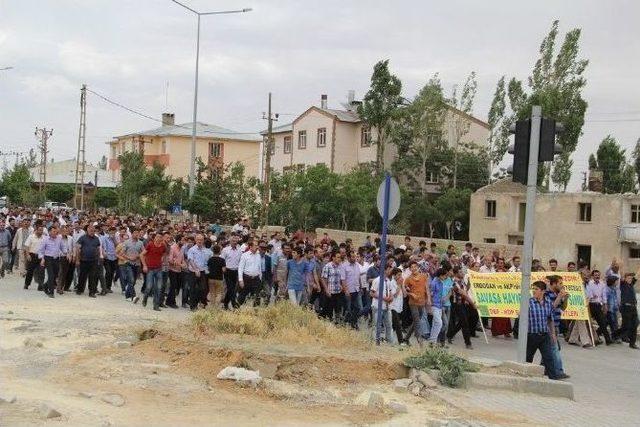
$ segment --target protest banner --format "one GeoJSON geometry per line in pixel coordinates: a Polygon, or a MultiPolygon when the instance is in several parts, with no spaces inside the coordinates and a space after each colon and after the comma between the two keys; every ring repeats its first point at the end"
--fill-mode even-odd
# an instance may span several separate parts
{"type": "MultiPolygon", "coordinates": [[[[517,318],[519,314],[521,276],[521,272],[491,273],[481,273],[469,271],[469,280],[471,288],[479,313],[482,317],[500,317],[517,318]]],[[[576,272],[532,272],[531,283],[541,280],[547,282],[546,277],[553,274],[562,277],[564,287],[569,295],[567,307],[562,314],[562,319],[573,320],[588,320],[588,306],[585,295],[583,283],[580,274],[576,272]]]]}

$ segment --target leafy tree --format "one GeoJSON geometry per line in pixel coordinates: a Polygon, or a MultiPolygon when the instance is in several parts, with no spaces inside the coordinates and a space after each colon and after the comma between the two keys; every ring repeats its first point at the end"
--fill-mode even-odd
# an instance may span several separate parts
{"type": "Polygon", "coordinates": [[[452,188],[444,192],[434,203],[434,208],[439,212],[445,224],[446,238],[452,239],[453,233],[453,226],[456,220],[457,221],[468,223],[470,197],[472,192],[468,189],[458,189],[452,188]]]}
{"type": "Polygon", "coordinates": [[[509,128],[513,121],[513,117],[505,116],[506,108],[506,99],[505,76],[502,76],[498,81],[494,95],[488,115],[488,123],[490,128],[489,141],[490,174],[492,174],[494,167],[498,165],[502,160],[508,148],[510,135],[509,128]]]}
{"type": "Polygon", "coordinates": [[[358,113],[360,117],[366,125],[375,130],[374,134],[375,136],[373,141],[376,145],[376,167],[380,173],[384,168],[384,153],[390,127],[397,110],[402,100],[401,94],[402,86],[401,81],[394,75],[390,73],[388,65],[389,60],[382,60],[375,65],[371,80],[371,87],[364,97],[363,102],[358,108],[358,113]]]}
{"type": "Polygon", "coordinates": [[[97,167],[102,170],[106,170],[107,168],[107,157],[104,155],[103,155],[98,163],[97,167]]]}
{"type": "MultiPolygon", "coordinates": [[[[558,143],[563,147],[564,155],[558,158],[553,165],[554,172],[551,177],[556,186],[565,190],[570,178],[572,162],[569,158],[576,148],[582,132],[587,103],[582,97],[582,91],[587,83],[583,75],[589,61],[578,58],[580,34],[581,30],[577,28],[567,32],[560,48],[556,51],[555,46],[558,33],[558,20],[552,23],[551,30],[543,40],[539,51],[540,55],[528,80],[529,93],[525,92],[522,82],[513,78],[508,84],[508,94],[511,109],[517,119],[529,117],[532,105],[540,105],[544,116],[553,118],[563,123],[565,130],[558,138],[558,143]]],[[[548,187],[549,167],[540,169],[541,174],[539,182],[546,182],[548,187]]]]}
{"type": "Polygon", "coordinates": [[[633,165],[636,177],[636,181],[640,186],[640,138],[639,138],[636,143],[633,153],[632,152],[633,165]]]}
{"type": "Polygon", "coordinates": [[[344,204],[342,212],[343,216],[343,222],[346,229],[360,229],[367,232],[372,220],[376,214],[376,206],[377,190],[381,177],[375,173],[372,167],[366,166],[361,166],[355,168],[347,174],[341,176],[343,192],[347,203],[344,204]]]}
{"type": "Polygon", "coordinates": [[[597,169],[603,172],[603,191],[606,193],[619,193],[632,190],[634,182],[633,175],[633,168],[626,163],[625,150],[621,148],[616,139],[609,135],[603,139],[598,148],[596,154],[597,169]]]}
{"type": "Polygon", "coordinates": [[[12,169],[3,172],[0,184],[0,195],[7,196],[11,203],[20,204],[24,202],[23,197],[34,190],[31,189],[32,181],[28,166],[24,163],[16,163],[12,169]]]}
{"type": "Polygon", "coordinates": [[[46,198],[51,201],[57,202],[64,203],[70,200],[74,197],[74,186],[71,184],[49,184],[46,189],[46,198]]]}
{"type": "Polygon", "coordinates": [[[126,152],[119,156],[119,160],[121,165],[121,183],[117,190],[118,196],[118,207],[124,212],[148,213],[156,209],[167,205],[167,196],[171,179],[164,175],[164,166],[156,163],[148,170],[145,164],[143,154],[136,152],[126,152]]]}
{"type": "Polygon", "coordinates": [[[34,148],[30,148],[28,153],[27,154],[27,155],[22,157],[22,163],[24,163],[27,167],[28,168],[32,168],[38,165],[39,163],[37,154],[34,148]]]}
{"type": "Polygon", "coordinates": [[[104,208],[115,208],[118,204],[118,192],[111,188],[97,188],[94,196],[93,197],[93,202],[97,207],[104,208]]]}
{"type": "Polygon", "coordinates": [[[436,73],[427,83],[410,104],[403,108],[393,126],[392,139],[401,154],[393,164],[393,170],[408,187],[412,191],[416,191],[423,197],[427,195],[434,180],[432,175],[441,175],[441,168],[445,157],[440,155],[446,148],[442,133],[448,109],[439,77],[436,73]]]}
{"type": "MultiPolygon", "coordinates": [[[[464,84],[461,92],[458,96],[457,86],[454,86],[452,95],[449,100],[449,104],[456,109],[467,115],[472,115],[473,111],[473,105],[477,89],[476,72],[471,72],[464,84]]],[[[462,138],[468,134],[471,124],[467,117],[461,114],[451,113],[452,146],[454,159],[453,172],[453,188],[457,188],[458,166],[458,154],[462,138]]]]}

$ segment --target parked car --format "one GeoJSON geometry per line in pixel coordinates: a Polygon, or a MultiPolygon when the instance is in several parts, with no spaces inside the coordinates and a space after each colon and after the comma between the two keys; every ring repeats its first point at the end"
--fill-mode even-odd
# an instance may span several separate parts
{"type": "Polygon", "coordinates": [[[71,208],[65,203],[46,201],[42,207],[41,205],[41,209],[49,209],[53,212],[64,211],[71,210],[71,208]]]}

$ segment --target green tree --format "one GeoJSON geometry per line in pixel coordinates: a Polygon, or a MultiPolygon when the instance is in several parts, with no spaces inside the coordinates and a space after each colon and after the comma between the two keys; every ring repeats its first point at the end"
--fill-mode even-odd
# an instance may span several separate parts
{"type": "Polygon", "coordinates": [[[106,170],[107,168],[107,157],[104,155],[103,155],[98,163],[97,167],[102,170],[106,170]]]}
{"type": "Polygon", "coordinates": [[[168,192],[171,179],[164,174],[164,166],[156,163],[148,170],[145,164],[143,154],[136,152],[126,152],[119,156],[119,160],[121,167],[121,183],[117,190],[118,196],[118,206],[122,212],[149,213],[156,209],[166,207],[167,203],[166,196],[168,192]]]}
{"type": "Polygon", "coordinates": [[[488,123],[490,128],[489,141],[490,174],[493,174],[494,169],[502,160],[508,148],[509,142],[509,128],[514,118],[505,115],[506,109],[506,99],[505,76],[502,76],[498,81],[494,95],[488,115],[488,123]]]}
{"type": "Polygon", "coordinates": [[[473,110],[473,105],[477,89],[476,73],[472,72],[467,78],[463,86],[462,91],[458,94],[457,86],[454,86],[452,97],[448,100],[450,105],[465,114],[464,115],[453,113],[451,115],[451,126],[452,140],[450,143],[453,150],[453,157],[454,161],[453,168],[453,177],[452,182],[453,188],[457,188],[458,168],[458,156],[462,139],[469,133],[471,122],[466,115],[472,116],[473,110]]]}
{"type": "Polygon", "coordinates": [[[29,193],[34,191],[31,189],[32,181],[28,166],[24,163],[16,163],[12,169],[3,172],[0,184],[0,195],[7,196],[11,203],[20,204],[24,202],[23,198],[29,193]]]}
{"type": "Polygon", "coordinates": [[[636,181],[632,179],[630,184],[630,177],[633,178],[633,168],[626,163],[625,150],[621,148],[616,139],[609,135],[602,140],[598,147],[595,158],[597,163],[596,166],[598,170],[602,171],[603,177],[603,192],[608,193],[619,193],[632,190],[631,185],[636,181]]]}
{"type": "Polygon", "coordinates": [[[46,189],[46,198],[51,201],[57,202],[64,203],[70,200],[74,197],[74,186],[71,184],[49,184],[46,189]]]}
{"type": "Polygon", "coordinates": [[[445,226],[446,238],[452,239],[453,233],[453,227],[456,221],[468,224],[470,195],[471,196],[472,191],[468,189],[459,189],[450,188],[437,198],[434,204],[434,208],[438,211],[442,218],[445,226]]]}
{"type": "Polygon", "coordinates": [[[343,190],[346,201],[342,208],[343,222],[346,229],[354,229],[368,231],[372,220],[375,216],[377,211],[376,208],[377,188],[381,179],[372,167],[363,165],[355,168],[351,171],[341,177],[343,190]]]}
{"type": "Polygon", "coordinates": [[[442,86],[438,75],[436,74],[426,84],[412,102],[400,111],[393,127],[392,140],[402,155],[397,158],[393,165],[394,173],[400,177],[401,182],[405,183],[412,192],[418,192],[422,197],[426,196],[432,187],[432,183],[442,174],[441,168],[446,156],[440,154],[447,148],[442,134],[448,107],[443,92],[442,86]]]}
{"type": "Polygon", "coordinates": [[[633,165],[636,177],[635,179],[639,186],[640,184],[640,137],[637,141],[632,154],[633,165]]]}
{"type": "MultiPolygon", "coordinates": [[[[572,162],[569,157],[575,150],[582,132],[587,103],[582,97],[582,91],[587,83],[583,74],[588,64],[588,60],[578,58],[581,29],[576,28],[566,33],[563,43],[557,51],[555,47],[558,30],[558,20],[552,23],[551,30],[543,40],[539,51],[540,55],[528,80],[529,94],[524,91],[522,82],[513,78],[508,84],[508,94],[511,108],[516,118],[522,119],[530,116],[532,105],[540,105],[544,116],[552,118],[563,123],[565,130],[558,138],[558,143],[563,147],[564,155],[558,158],[553,165],[554,172],[551,176],[555,185],[565,190],[571,175],[572,162]]],[[[540,168],[541,175],[539,181],[548,183],[550,167],[540,168]]]]}
{"type": "Polygon", "coordinates": [[[109,208],[115,208],[118,204],[118,194],[116,190],[109,188],[97,188],[94,197],[94,203],[96,207],[109,208]]]}
{"type": "Polygon", "coordinates": [[[376,145],[376,167],[380,173],[384,168],[384,154],[387,141],[387,135],[397,110],[402,100],[401,94],[402,86],[401,81],[394,75],[390,73],[388,65],[390,60],[383,60],[375,64],[373,73],[371,79],[371,87],[364,97],[363,102],[358,108],[358,113],[363,122],[373,130],[374,142],[376,145]]]}

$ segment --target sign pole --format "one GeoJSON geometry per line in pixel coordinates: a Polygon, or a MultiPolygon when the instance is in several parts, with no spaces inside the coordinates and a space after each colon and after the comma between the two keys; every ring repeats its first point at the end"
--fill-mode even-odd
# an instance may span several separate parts
{"type": "Polygon", "coordinates": [[[378,288],[378,301],[376,325],[376,344],[380,345],[381,324],[382,318],[382,308],[386,263],[387,241],[387,236],[389,216],[389,204],[391,180],[391,175],[387,172],[385,173],[384,188],[383,211],[382,234],[380,252],[380,272],[378,288]]]}
{"type": "Polygon", "coordinates": [[[538,169],[540,133],[542,112],[540,106],[532,106],[532,112],[530,133],[529,156],[527,183],[524,240],[522,266],[522,276],[520,302],[517,356],[518,362],[524,363],[526,360],[526,351],[527,345],[529,300],[531,296],[530,288],[531,278],[531,271],[533,252],[533,244],[535,224],[535,205],[537,189],[537,175],[538,169]]]}

